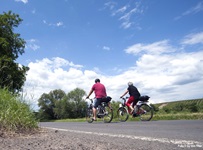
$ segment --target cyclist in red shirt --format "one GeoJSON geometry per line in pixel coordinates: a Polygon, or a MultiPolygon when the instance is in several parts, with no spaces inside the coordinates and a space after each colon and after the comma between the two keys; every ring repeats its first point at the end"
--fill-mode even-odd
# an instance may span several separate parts
{"type": "Polygon", "coordinates": [[[106,89],[104,85],[100,83],[100,79],[95,79],[95,83],[92,87],[87,97],[85,98],[89,98],[89,97],[93,92],[94,90],[96,101],[93,107],[93,113],[94,117],[93,115],[93,120],[96,121],[96,109],[101,102],[102,98],[106,97],[107,96],[106,91],[106,89]]]}

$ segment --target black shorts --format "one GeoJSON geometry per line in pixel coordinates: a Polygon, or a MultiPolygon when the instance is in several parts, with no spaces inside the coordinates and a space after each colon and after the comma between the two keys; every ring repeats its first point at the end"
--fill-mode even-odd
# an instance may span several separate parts
{"type": "Polygon", "coordinates": [[[106,103],[110,102],[112,98],[109,96],[102,98],[97,98],[95,104],[94,103],[94,108],[97,108],[98,106],[99,105],[103,102],[107,102],[106,103]]]}
{"type": "Polygon", "coordinates": [[[97,108],[99,104],[100,105],[102,101],[102,98],[96,98],[96,101],[94,105],[94,108],[97,108]]]}

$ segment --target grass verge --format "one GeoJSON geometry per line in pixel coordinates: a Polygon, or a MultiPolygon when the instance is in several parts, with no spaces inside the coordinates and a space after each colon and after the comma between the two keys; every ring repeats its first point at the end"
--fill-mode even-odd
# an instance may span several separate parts
{"type": "MultiPolygon", "coordinates": [[[[151,121],[164,120],[203,120],[203,113],[180,113],[178,114],[154,114],[154,115],[151,121]]],[[[86,122],[86,119],[84,118],[79,118],[75,119],[69,119],[53,120],[49,120],[49,122],[86,122]]],[[[134,118],[131,116],[128,117],[130,118],[126,121],[140,121],[138,116],[134,118]]],[[[118,122],[118,120],[117,116],[115,116],[112,121],[113,122],[118,122]]],[[[98,119],[98,121],[102,121],[102,119],[98,119]]]]}
{"type": "Polygon", "coordinates": [[[29,132],[38,128],[38,123],[35,118],[34,114],[30,109],[29,105],[24,102],[21,101],[23,100],[20,100],[19,96],[11,94],[8,90],[4,89],[0,89],[0,132],[5,132],[24,133],[29,132]]]}

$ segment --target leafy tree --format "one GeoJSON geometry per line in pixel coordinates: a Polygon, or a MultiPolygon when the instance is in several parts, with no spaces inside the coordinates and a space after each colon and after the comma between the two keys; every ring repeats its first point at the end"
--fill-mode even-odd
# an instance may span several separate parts
{"type": "Polygon", "coordinates": [[[67,100],[69,101],[69,105],[71,106],[69,113],[71,114],[70,117],[73,118],[78,118],[83,117],[85,116],[86,102],[81,99],[85,96],[85,93],[86,95],[85,91],[79,88],[77,88],[67,94],[67,100]]]}
{"type": "Polygon", "coordinates": [[[64,91],[60,90],[61,89],[52,91],[48,94],[45,93],[41,95],[41,96],[38,101],[38,105],[40,108],[38,117],[41,119],[56,119],[75,118],[80,118],[85,116],[86,104],[86,102],[82,100],[82,99],[86,93],[85,92],[84,90],[77,88],[70,92],[66,95],[64,91]]]}
{"type": "Polygon", "coordinates": [[[29,69],[28,67],[20,65],[19,64],[15,62],[18,57],[24,53],[25,43],[24,39],[20,38],[20,34],[18,33],[14,33],[14,27],[18,27],[18,26],[22,21],[18,14],[13,13],[10,11],[7,13],[0,14],[0,87],[2,88],[6,87],[7,88],[11,91],[15,93],[19,92],[24,84],[24,83],[26,79],[26,73],[29,69]]]}
{"type": "Polygon", "coordinates": [[[60,90],[55,90],[48,93],[50,94],[43,93],[45,94],[42,94],[38,101],[38,106],[40,107],[40,111],[39,112],[40,118],[45,119],[54,119],[58,118],[57,113],[55,111],[56,107],[58,102],[62,100],[65,95],[65,92],[64,91],[59,89],[60,90]]]}

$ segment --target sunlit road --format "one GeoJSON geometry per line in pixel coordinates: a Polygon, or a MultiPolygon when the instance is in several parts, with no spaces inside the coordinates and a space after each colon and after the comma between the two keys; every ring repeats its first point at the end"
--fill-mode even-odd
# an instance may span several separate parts
{"type": "Polygon", "coordinates": [[[103,137],[110,140],[110,144],[116,144],[121,146],[124,144],[135,145],[133,146],[143,147],[140,149],[149,149],[147,148],[154,149],[203,149],[203,120],[181,120],[179,121],[157,121],[143,122],[139,121],[133,122],[125,122],[123,123],[119,122],[107,123],[99,122],[94,122],[90,124],[85,122],[69,123],[54,123],[48,122],[40,123],[40,126],[59,131],[64,132],[78,134],[83,134],[87,136],[91,137],[92,140],[97,139],[103,137]]]}

